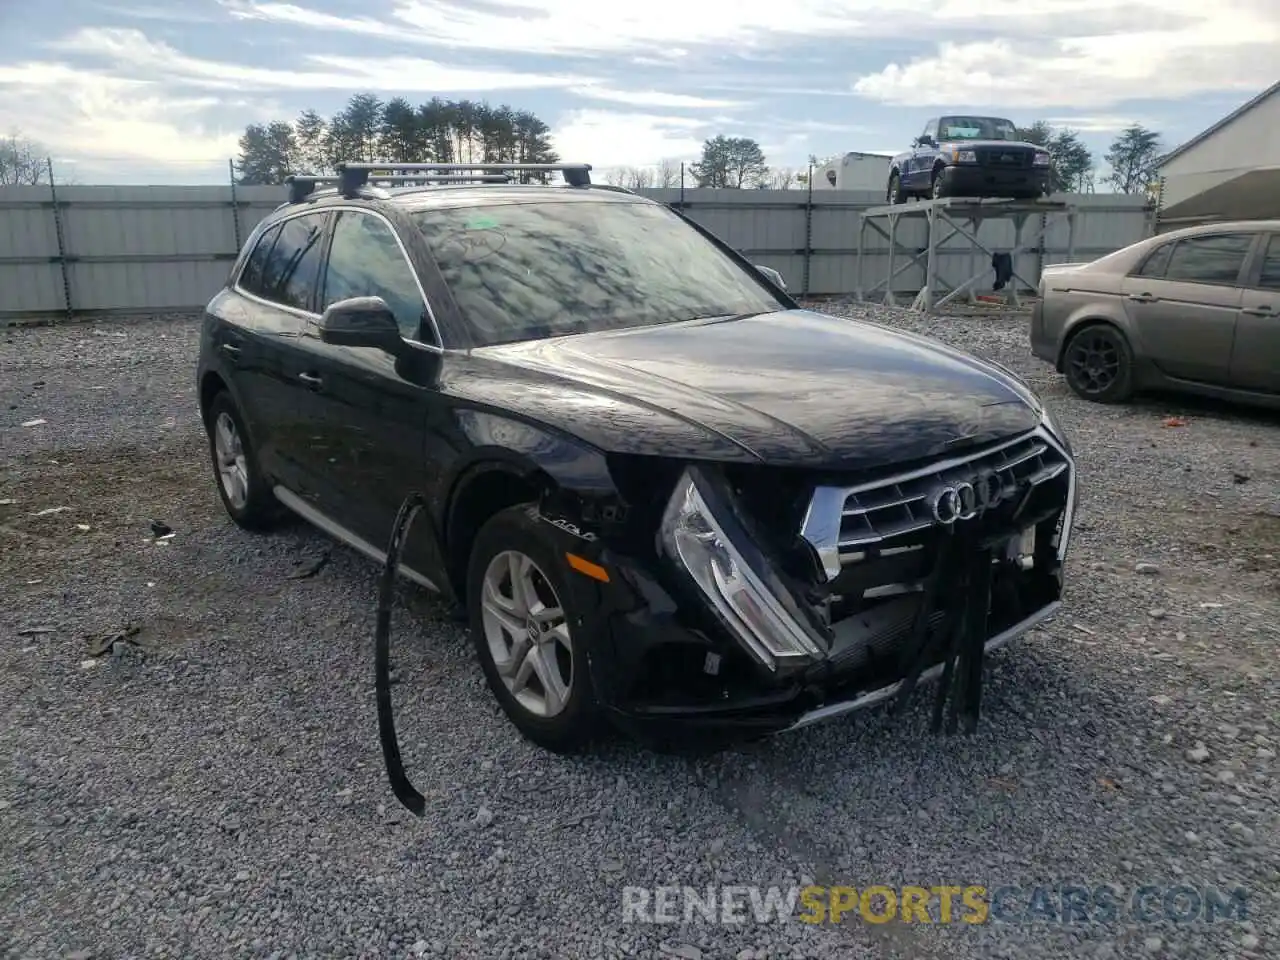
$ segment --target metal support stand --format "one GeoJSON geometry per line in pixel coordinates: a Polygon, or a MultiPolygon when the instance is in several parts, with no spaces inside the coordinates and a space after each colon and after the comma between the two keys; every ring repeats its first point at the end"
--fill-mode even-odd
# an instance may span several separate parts
{"type": "Polygon", "coordinates": [[[1013,308],[1019,307],[1018,282],[1033,290],[1038,287],[1043,260],[1043,238],[1053,223],[1053,215],[1064,215],[1068,223],[1068,260],[1074,260],[1076,208],[1066,202],[989,199],[946,198],[897,205],[874,207],[862,212],[858,240],[858,300],[869,300],[883,287],[883,303],[895,306],[894,281],[900,274],[924,260],[925,282],[913,300],[911,309],[928,313],[961,296],[969,303],[976,302],[975,285],[991,271],[990,266],[979,266],[979,251],[991,259],[995,252],[978,238],[983,221],[990,219],[1012,220],[1015,230],[1014,246],[1009,252],[1014,265],[1005,300],[1013,308]],[[938,250],[957,234],[968,242],[970,277],[962,283],[952,286],[939,278],[938,250]],[[887,277],[869,289],[864,289],[863,255],[866,251],[865,237],[868,226],[889,241],[887,277]],[[914,250],[901,243],[897,235],[898,223],[905,217],[924,218],[927,234],[924,248],[914,250]],[[1018,256],[1029,249],[1040,251],[1034,282],[1016,272],[1018,256]],[[1027,223],[1033,217],[1039,217],[1038,228],[1027,233],[1027,223]],[[910,260],[899,265],[896,255],[906,253],[910,260]],[[878,224],[879,219],[887,220],[887,231],[878,224]]]}

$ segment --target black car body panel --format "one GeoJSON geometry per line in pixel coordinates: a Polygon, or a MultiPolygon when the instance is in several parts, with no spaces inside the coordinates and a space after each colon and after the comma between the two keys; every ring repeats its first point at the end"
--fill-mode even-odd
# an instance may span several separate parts
{"type": "MultiPolygon", "coordinates": [[[[481,348],[472,357],[496,366],[482,381],[494,387],[487,399],[517,409],[535,404],[541,416],[605,449],[663,456],[757,461],[783,466],[855,470],[937,454],[960,438],[994,439],[1031,429],[1039,422],[1039,412],[1005,374],[969,357],[879,326],[798,309],[741,319],[701,321],[481,348]],[[584,417],[582,397],[601,399],[584,417]]],[[[472,399],[481,397],[471,371],[458,382],[472,399]]]]}
{"type": "MultiPolygon", "coordinates": [[[[426,208],[504,203],[655,204],[627,194],[584,187],[448,187],[369,196],[318,195],[283,207],[254,230],[225,288],[208,303],[198,367],[201,408],[222,388],[235,400],[268,479],[284,504],[373,558],[381,555],[400,504],[414,491],[423,493],[430,520],[407,546],[401,571],[461,601],[469,547],[484,519],[501,507],[533,502],[551,543],[608,570],[607,580],[571,577],[572,604],[591,638],[587,665],[600,700],[623,726],[672,732],[693,728],[734,734],[776,731],[840,712],[883,694],[904,676],[902,645],[919,583],[947,525],[928,516],[930,497],[996,476],[1004,488],[968,520],[1006,546],[992,612],[993,643],[1016,635],[1057,608],[1074,503],[1075,475],[1069,447],[1027,386],[1003,369],[917,335],[802,309],[702,227],[682,226],[704,239],[745,300],[765,307],[751,312],[482,345],[415,213],[426,208]],[[423,299],[421,317],[404,316],[405,342],[393,351],[325,343],[318,330],[333,270],[335,225],[344,217],[373,216],[364,227],[395,232],[377,271],[402,258],[423,299]],[[693,491],[742,567],[810,652],[762,656],[713,606],[672,545],[670,522],[680,490],[693,491]],[[252,248],[282,220],[324,212],[319,279],[284,305],[243,287],[252,248]]],[[[400,304],[414,300],[413,288],[401,287],[400,304]]]]}

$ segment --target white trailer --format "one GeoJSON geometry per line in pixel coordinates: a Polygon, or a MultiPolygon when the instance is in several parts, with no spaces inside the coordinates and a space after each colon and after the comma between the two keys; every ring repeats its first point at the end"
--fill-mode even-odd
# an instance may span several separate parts
{"type": "Polygon", "coordinates": [[[886,189],[889,173],[890,156],[854,151],[826,161],[813,169],[813,190],[861,190],[882,192],[886,189]]]}

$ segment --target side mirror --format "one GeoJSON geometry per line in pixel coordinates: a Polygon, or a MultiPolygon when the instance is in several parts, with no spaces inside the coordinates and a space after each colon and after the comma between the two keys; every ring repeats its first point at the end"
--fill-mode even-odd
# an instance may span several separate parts
{"type": "Polygon", "coordinates": [[[755,267],[762,275],[781,290],[785,292],[787,288],[786,284],[780,272],[770,267],[762,265],[756,264],[755,267]]]}
{"type": "Polygon", "coordinates": [[[931,147],[936,146],[936,142],[931,136],[923,135],[917,139],[917,146],[926,146],[931,147]]]}
{"type": "Polygon", "coordinates": [[[341,346],[378,348],[394,355],[399,353],[404,344],[395,316],[382,298],[374,295],[347,299],[333,303],[322,315],[319,322],[319,335],[323,343],[341,346]]]}

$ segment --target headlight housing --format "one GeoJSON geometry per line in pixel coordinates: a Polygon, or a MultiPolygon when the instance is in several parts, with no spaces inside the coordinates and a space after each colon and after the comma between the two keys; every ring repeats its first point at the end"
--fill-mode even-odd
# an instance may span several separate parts
{"type": "Polygon", "coordinates": [[[1069,440],[1060,425],[1047,406],[1041,402],[1041,422],[1045,429],[1057,439],[1067,454],[1072,455],[1073,453],[1069,440]]]}
{"type": "Polygon", "coordinates": [[[954,150],[951,155],[954,163],[977,163],[976,151],[972,150],[954,150]]]}
{"type": "Polygon", "coordinates": [[[786,610],[780,600],[750,565],[713,512],[693,470],[686,470],[677,484],[664,514],[660,535],[668,555],[687,572],[722,621],[760,663],[775,673],[782,666],[808,663],[821,657],[823,651],[802,623],[786,610]]]}
{"type": "Polygon", "coordinates": [[[1049,153],[1045,152],[1036,152],[1033,163],[1037,167],[1049,166],[1051,161],[1051,157],[1049,153]]]}

